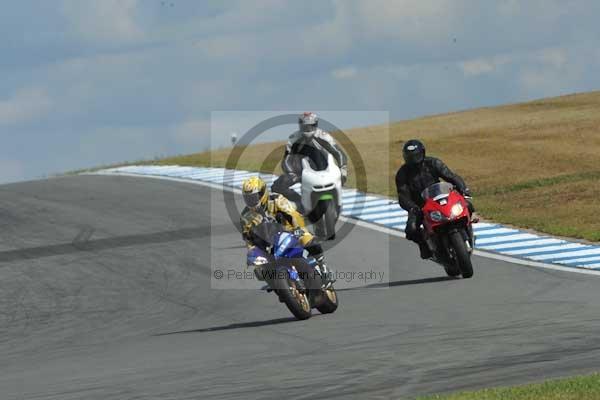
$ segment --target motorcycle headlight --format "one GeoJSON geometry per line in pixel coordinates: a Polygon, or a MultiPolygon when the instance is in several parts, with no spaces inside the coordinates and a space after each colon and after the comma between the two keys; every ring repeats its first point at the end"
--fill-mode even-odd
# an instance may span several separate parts
{"type": "Polygon", "coordinates": [[[438,211],[433,211],[429,213],[430,217],[433,221],[438,222],[442,221],[443,217],[443,215],[438,211]]]}
{"type": "Polygon", "coordinates": [[[455,218],[462,214],[464,209],[462,205],[459,203],[458,203],[451,207],[451,218],[455,218]]]}

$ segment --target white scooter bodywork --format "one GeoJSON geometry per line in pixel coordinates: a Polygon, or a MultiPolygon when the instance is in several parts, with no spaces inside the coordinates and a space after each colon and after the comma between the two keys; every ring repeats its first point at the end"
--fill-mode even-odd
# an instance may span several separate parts
{"type": "MultiPolygon", "coordinates": [[[[337,165],[333,156],[328,153],[327,162],[327,168],[321,171],[317,171],[312,168],[308,159],[304,158],[302,161],[302,171],[301,192],[302,204],[305,211],[308,214],[317,207],[319,202],[332,202],[335,209],[333,226],[337,220],[342,204],[342,185],[341,170],[337,165]]],[[[327,239],[336,232],[331,232],[331,226],[325,226],[326,223],[331,224],[331,221],[325,221],[325,215],[323,215],[316,221],[311,221],[315,228],[315,235],[320,236],[325,235],[327,239]]]]}

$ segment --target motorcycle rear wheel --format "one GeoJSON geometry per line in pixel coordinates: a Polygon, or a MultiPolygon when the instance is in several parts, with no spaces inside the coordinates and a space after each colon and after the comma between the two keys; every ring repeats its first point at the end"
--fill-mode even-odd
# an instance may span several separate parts
{"type": "Polygon", "coordinates": [[[323,290],[322,294],[323,298],[322,302],[316,307],[318,311],[323,314],[332,313],[336,311],[338,307],[338,301],[337,294],[333,286],[332,286],[327,289],[323,290]]]}

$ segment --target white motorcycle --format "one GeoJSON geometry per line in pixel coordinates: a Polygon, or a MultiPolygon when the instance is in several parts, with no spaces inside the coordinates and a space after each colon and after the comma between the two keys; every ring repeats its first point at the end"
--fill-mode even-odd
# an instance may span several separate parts
{"type": "Polygon", "coordinates": [[[314,233],[318,238],[326,240],[333,240],[335,237],[335,227],[341,211],[342,203],[342,177],[340,168],[337,165],[333,156],[328,154],[327,161],[327,165],[316,165],[306,157],[302,161],[303,170],[302,168],[301,192],[302,204],[308,219],[314,228],[314,233]]]}

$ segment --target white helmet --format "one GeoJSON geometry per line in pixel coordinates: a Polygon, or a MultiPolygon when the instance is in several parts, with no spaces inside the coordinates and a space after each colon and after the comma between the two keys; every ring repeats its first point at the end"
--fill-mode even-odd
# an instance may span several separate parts
{"type": "Polygon", "coordinates": [[[300,115],[298,120],[300,132],[301,131],[305,137],[310,138],[316,133],[318,125],[318,117],[315,113],[309,112],[305,112],[300,115]]]}

